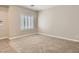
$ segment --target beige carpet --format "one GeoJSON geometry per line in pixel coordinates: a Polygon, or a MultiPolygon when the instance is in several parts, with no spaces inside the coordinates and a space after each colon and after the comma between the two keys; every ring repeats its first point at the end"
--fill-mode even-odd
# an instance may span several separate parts
{"type": "Polygon", "coordinates": [[[54,38],[46,36],[40,35],[33,35],[31,36],[25,37],[18,39],[11,40],[9,43],[11,47],[12,47],[18,52],[26,53],[24,52],[31,53],[54,53],[52,52],[59,53],[69,53],[76,52],[74,53],[78,52],[77,53],[79,52],[79,43],[77,42],[70,41],[62,39],[54,38]]]}
{"type": "Polygon", "coordinates": [[[2,39],[4,40],[0,40],[0,53],[13,53],[17,51],[9,45],[9,41],[10,42],[8,39],[2,39]]]}

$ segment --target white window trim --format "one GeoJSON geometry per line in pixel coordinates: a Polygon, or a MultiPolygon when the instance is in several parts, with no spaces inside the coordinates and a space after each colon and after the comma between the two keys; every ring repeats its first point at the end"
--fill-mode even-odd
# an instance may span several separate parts
{"type": "Polygon", "coordinates": [[[21,30],[23,30],[34,29],[34,16],[29,16],[21,15],[21,30]]]}

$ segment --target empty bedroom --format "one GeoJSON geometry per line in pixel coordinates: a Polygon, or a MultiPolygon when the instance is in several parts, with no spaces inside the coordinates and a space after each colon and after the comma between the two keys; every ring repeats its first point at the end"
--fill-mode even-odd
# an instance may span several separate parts
{"type": "Polygon", "coordinates": [[[79,5],[0,5],[0,53],[79,53],[79,5]]]}

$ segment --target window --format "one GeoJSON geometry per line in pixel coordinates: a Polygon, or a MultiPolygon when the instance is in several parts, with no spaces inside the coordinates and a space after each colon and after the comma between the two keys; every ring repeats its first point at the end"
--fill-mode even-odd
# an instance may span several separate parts
{"type": "Polygon", "coordinates": [[[29,16],[21,15],[21,30],[32,29],[34,28],[34,17],[33,16],[29,16]]]}

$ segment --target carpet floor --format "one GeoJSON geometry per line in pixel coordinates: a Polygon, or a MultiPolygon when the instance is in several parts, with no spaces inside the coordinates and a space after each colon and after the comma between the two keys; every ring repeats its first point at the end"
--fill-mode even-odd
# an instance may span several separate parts
{"type": "Polygon", "coordinates": [[[9,45],[10,41],[9,39],[2,39],[4,40],[0,40],[0,53],[13,53],[17,51],[12,47],[9,45]]]}
{"type": "Polygon", "coordinates": [[[42,35],[33,35],[31,36],[25,37],[18,39],[11,40],[9,43],[10,46],[14,48],[17,52],[24,53],[78,53],[79,51],[79,42],[70,41],[62,39],[51,37],[46,36],[42,35]]]}

